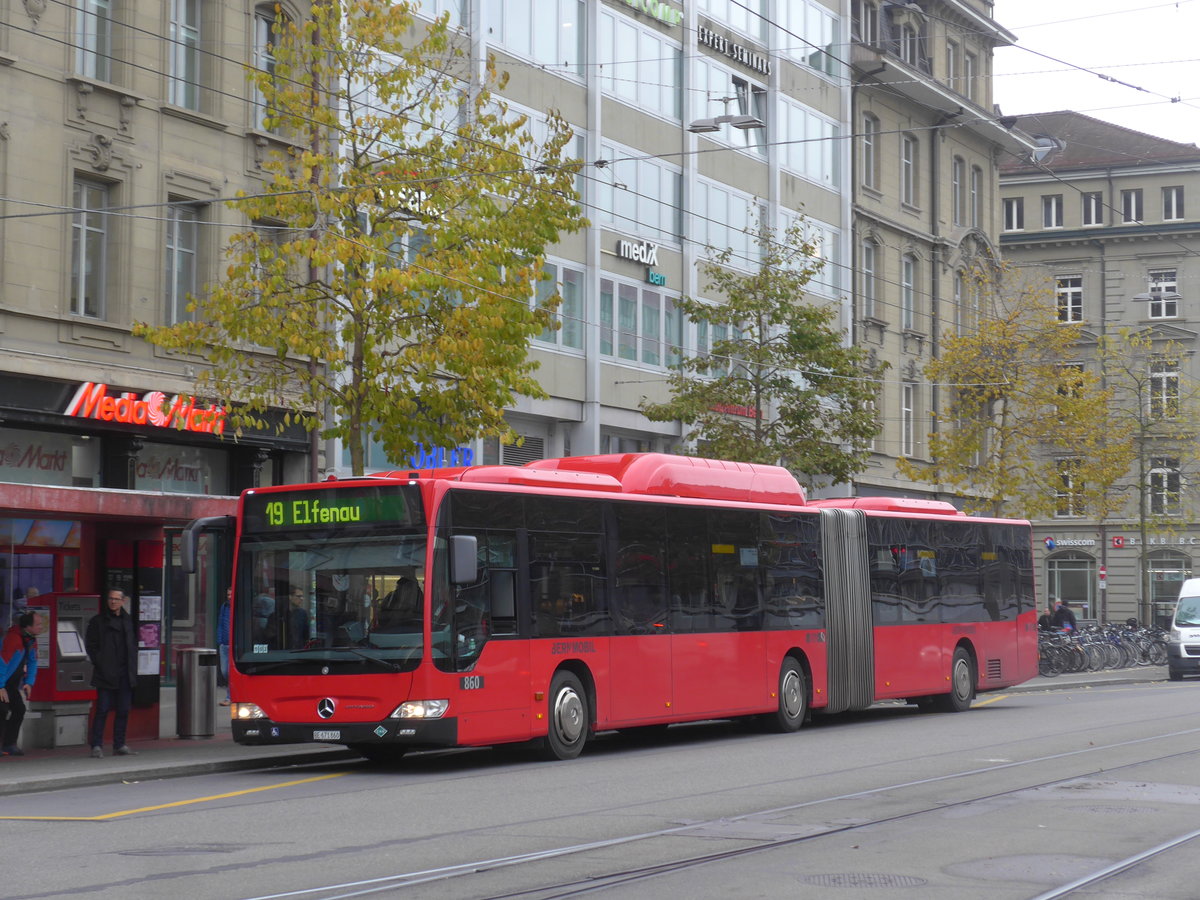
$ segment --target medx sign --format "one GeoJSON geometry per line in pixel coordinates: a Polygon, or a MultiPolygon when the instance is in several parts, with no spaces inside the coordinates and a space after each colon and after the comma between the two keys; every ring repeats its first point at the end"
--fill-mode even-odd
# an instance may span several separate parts
{"type": "Polygon", "coordinates": [[[623,239],[618,241],[616,254],[618,257],[643,263],[650,267],[658,264],[657,255],[658,245],[646,241],[638,242],[623,239]]]}

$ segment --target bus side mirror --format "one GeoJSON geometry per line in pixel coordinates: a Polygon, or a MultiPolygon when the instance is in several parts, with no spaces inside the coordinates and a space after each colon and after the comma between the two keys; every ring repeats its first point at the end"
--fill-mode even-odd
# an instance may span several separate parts
{"type": "Polygon", "coordinates": [[[450,544],[451,580],[453,584],[460,585],[474,583],[478,578],[477,549],[477,538],[472,535],[452,535],[450,544]]]}
{"type": "Polygon", "coordinates": [[[212,516],[193,519],[182,531],[180,546],[180,569],[187,574],[194,574],[197,569],[197,561],[199,538],[203,532],[226,531],[232,534],[235,527],[235,516],[212,516]]]}

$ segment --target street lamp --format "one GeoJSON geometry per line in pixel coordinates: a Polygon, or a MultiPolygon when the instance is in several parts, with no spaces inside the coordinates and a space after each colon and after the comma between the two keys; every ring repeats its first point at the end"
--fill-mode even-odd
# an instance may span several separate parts
{"type": "MultiPolygon", "coordinates": [[[[719,131],[722,125],[728,124],[741,130],[747,130],[765,128],[765,122],[756,116],[748,114],[731,114],[727,112],[717,117],[697,119],[688,125],[688,130],[693,133],[710,133],[719,131]]],[[[709,98],[709,102],[722,102],[728,111],[728,104],[739,99],[736,95],[732,97],[709,98]]]]}

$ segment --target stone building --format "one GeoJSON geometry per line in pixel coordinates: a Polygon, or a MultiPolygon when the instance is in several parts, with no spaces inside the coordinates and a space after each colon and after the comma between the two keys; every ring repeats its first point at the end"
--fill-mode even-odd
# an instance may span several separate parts
{"type": "MultiPolygon", "coordinates": [[[[1034,136],[1038,149],[1032,158],[1004,163],[1001,178],[1002,247],[1005,258],[1055,292],[1060,321],[1082,323],[1090,339],[1080,346],[1077,364],[1095,366],[1094,339],[1126,330],[1150,334],[1158,347],[1171,340],[1184,351],[1176,360],[1144,358],[1148,413],[1189,415],[1200,383],[1200,364],[1196,356],[1200,315],[1190,309],[1190,292],[1200,275],[1200,216],[1196,215],[1200,190],[1200,148],[1140,133],[1069,110],[1020,116],[1019,127],[1034,136]]],[[[1173,443],[1151,444],[1144,455],[1145,480],[1131,473],[1123,482],[1128,501],[1118,515],[1099,522],[1074,503],[1069,473],[1065,473],[1056,517],[1035,524],[1035,550],[1043,596],[1069,599],[1084,615],[1118,622],[1132,616],[1164,623],[1182,580],[1191,574],[1200,549],[1200,511],[1192,499],[1199,473],[1194,453],[1173,443]],[[1143,538],[1138,503],[1140,499],[1154,522],[1143,538]]]]}

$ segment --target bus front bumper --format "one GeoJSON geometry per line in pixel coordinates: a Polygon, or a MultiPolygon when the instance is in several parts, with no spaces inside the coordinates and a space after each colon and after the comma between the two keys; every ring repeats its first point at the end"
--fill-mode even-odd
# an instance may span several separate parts
{"type": "Polygon", "coordinates": [[[411,747],[449,747],[457,744],[457,720],[452,717],[427,720],[386,720],[379,722],[345,723],[280,723],[264,718],[232,721],[232,732],[235,742],[247,745],[313,743],[393,745],[411,747]]]}

